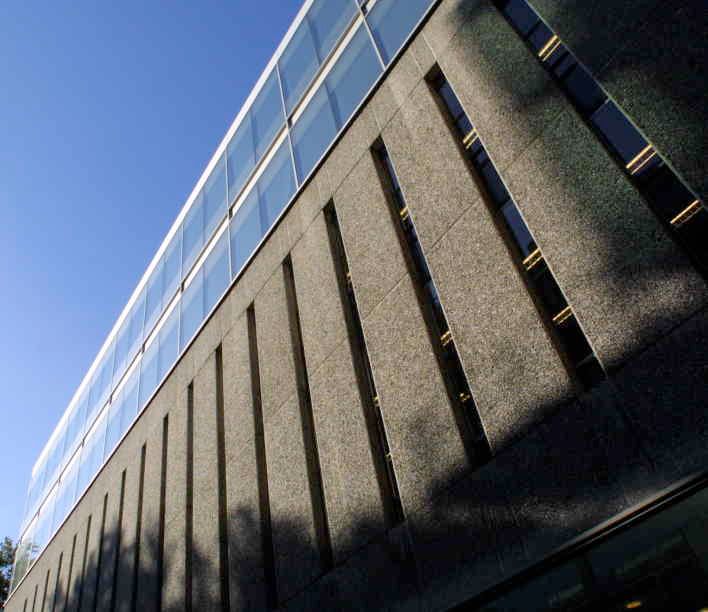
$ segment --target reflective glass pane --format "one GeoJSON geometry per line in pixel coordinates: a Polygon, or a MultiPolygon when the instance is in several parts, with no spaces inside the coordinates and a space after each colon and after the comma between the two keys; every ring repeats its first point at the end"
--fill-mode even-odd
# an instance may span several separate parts
{"type": "Polygon", "coordinates": [[[125,369],[136,355],[142,341],[142,337],[145,306],[145,293],[143,292],[138,299],[131,312],[124,322],[119,332],[116,342],[116,349],[113,382],[117,382],[124,373],[125,369]]]}
{"type": "Polygon", "coordinates": [[[37,557],[41,551],[46,545],[51,536],[52,522],[56,496],[56,488],[48,497],[40,509],[37,525],[34,538],[34,543],[33,558],[37,557]]]}
{"type": "Polygon", "coordinates": [[[255,165],[255,156],[253,136],[250,114],[247,114],[238,128],[227,148],[228,180],[228,184],[229,202],[233,201],[238,195],[255,165]]]}
{"type": "Polygon", "coordinates": [[[161,262],[153,272],[148,282],[146,290],[146,309],[144,329],[144,335],[148,335],[158,319],[162,308],[163,278],[163,263],[161,262]]]}
{"type": "Polygon", "coordinates": [[[179,308],[175,307],[161,328],[159,334],[158,380],[161,380],[169,370],[175,362],[178,354],[179,326],[179,308]]]}
{"type": "Polygon", "coordinates": [[[310,23],[314,40],[321,62],[325,59],[346,27],[353,19],[357,10],[352,0],[315,0],[306,17],[310,23]]]}
{"type": "Polygon", "coordinates": [[[389,63],[395,54],[431,4],[433,0],[379,0],[368,15],[367,20],[385,62],[389,63]]]}
{"type": "Polygon", "coordinates": [[[79,461],[78,453],[62,474],[56,499],[52,530],[53,532],[66,517],[71,509],[75,500],[78,475],[79,461]]]}
{"type": "Polygon", "coordinates": [[[158,343],[155,339],[146,350],[143,355],[140,366],[140,377],[139,400],[140,409],[144,408],[145,404],[148,400],[156,388],[158,381],[158,343]]]}
{"type": "Polygon", "coordinates": [[[322,86],[310,101],[307,107],[291,130],[295,161],[300,182],[303,182],[334,138],[337,132],[337,128],[334,115],[325,86],[322,86]]]}
{"type": "Polygon", "coordinates": [[[261,239],[264,234],[261,223],[257,189],[254,188],[236,212],[230,223],[232,269],[234,276],[239,272],[261,239]]]}
{"type": "Polygon", "coordinates": [[[12,580],[12,590],[18,584],[25,575],[31,562],[32,549],[34,541],[34,533],[36,526],[36,520],[29,527],[22,536],[16,552],[12,580]]]}
{"type": "Polygon", "coordinates": [[[273,71],[256,98],[250,111],[254,136],[256,159],[260,158],[267,149],[278,132],[284,121],[282,104],[276,72],[273,71]]]}
{"type": "Polygon", "coordinates": [[[340,128],[360,103],[376,79],[381,74],[382,69],[365,28],[360,27],[349,43],[347,47],[339,58],[326,79],[336,117],[340,128]]]}
{"type": "Polygon", "coordinates": [[[46,471],[45,479],[48,486],[58,477],[57,473],[64,458],[64,451],[66,432],[65,426],[63,427],[53,444],[47,456],[46,471]]]}
{"type": "Polygon", "coordinates": [[[169,301],[175,293],[181,279],[180,275],[181,269],[181,232],[178,231],[168,246],[164,256],[163,285],[163,298],[162,307],[166,307],[169,301]]]}
{"type": "Polygon", "coordinates": [[[191,284],[184,290],[180,304],[181,311],[180,324],[180,350],[183,349],[192,337],[204,318],[203,303],[203,278],[201,270],[193,280],[191,284]]]}
{"type": "Polygon", "coordinates": [[[27,512],[28,516],[32,515],[36,509],[37,505],[41,501],[41,496],[44,490],[46,467],[46,458],[45,458],[36,473],[30,484],[28,491],[27,512]]]}
{"type": "Polygon", "coordinates": [[[279,67],[286,108],[289,114],[299,100],[320,65],[311,31],[307,19],[300,25],[279,60],[279,67]]]}
{"type": "Polygon", "coordinates": [[[261,176],[258,181],[258,188],[262,213],[266,227],[270,226],[285,206],[296,189],[291,157],[287,139],[285,139],[261,176]]]}
{"type": "Polygon", "coordinates": [[[225,158],[222,157],[212,172],[205,185],[202,194],[203,204],[205,213],[205,241],[209,239],[226,213],[227,187],[226,181],[225,158]]]}
{"type": "Polygon", "coordinates": [[[224,292],[229,283],[230,278],[228,252],[228,234],[224,232],[207,258],[204,263],[204,284],[205,312],[208,313],[213,307],[224,292]]]}
{"type": "Polygon", "coordinates": [[[108,419],[105,450],[104,455],[107,457],[130,426],[135,418],[137,410],[138,392],[138,387],[140,368],[135,368],[131,373],[128,379],[110,406],[108,419]]]}
{"type": "Polygon", "coordinates": [[[88,418],[90,423],[98,410],[100,410],[106,402],[110,393],[113,374],[114,345],[111,346],[99,365],[93,378],[90,390],[89,401],[91,408],[88,418]]]}
{"type": "Polygon", "coordinates": [[[79,472],[77,490],[77,495],[81,495],[99,469],[102,465],[107,419],[107,411],[104,411],[92,429],[88,434],[82,448],[81,453],[79,472]]]}
{"type": "Polygon", "coordinates": [[[87,397],[84,395],[74,406],[67,420],[67,429],[65,447],[65,452],[70,455],[74,450],[83,432],[85,422],[87,403],[87,397]]]}
{"type": "Polygon", "coordinates": [[[202,198],[200,194],[196,199],[184,220],[182,230],[182,273],[187,274],[197,257],[201,249],[204,242],[204,211],[202,198]]]}

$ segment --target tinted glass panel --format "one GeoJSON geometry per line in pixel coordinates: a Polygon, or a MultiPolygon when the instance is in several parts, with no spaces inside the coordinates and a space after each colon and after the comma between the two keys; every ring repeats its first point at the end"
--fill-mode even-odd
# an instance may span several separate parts
{"type": "Polygon", "coordinates": [[[159,346],[156,339],[146,350],[142,358],[140,367],[139,403],[141,410],[156,388],[158,380],[157,378],[158,372],[157,363],[159,346]]]}
{"type": "Polygon", "coordinates": [[[199,196],[193,204],[184,221],[182,231],[182,270],[183,274],[187,274],[197,257],[200,251],[204,241],[204,210],[201,196],[199,196]]]}
{"type": "Polygon", "coordinates": [[[33,552],[33,558],[37,558],[44,547],[47,543],[51,534],[52,523],[56,494],[56,489],[47,499],[40,510],[37,526],[34,539],[34,545],[36,548],[33,552]]]}
{"type": "Polygon", "coordinates": [[[504,219],[520,251],[522,259],[535,250],[536,245],[529,231],[527,226],[521,217],[517,207],[514,203],[510,201],[501,209],[504,219]]]}
{"type": "Polygon", "coordinates": [[[138,399],[138,387],[140,368],[135,368],[121,390],[118,396],[112,403],[110,407],[108,419],[105,449],[105,456],[107,457],[132,423],[136,415],[138,399]]]}
{"type": "Polygon", "coordinates": [[[100,364],[97,370],[91,385],[90,396],[90,402],[93,411],[100,409],[107,400],[111,389],[112,376],[113,372],[114,346],[112,345],[100,364]]]}
{"type": "Polygon", "coordinates": [[[283,110],[276,73],[273,71],[255,100],[250,112],[252,120],[256,155],[256,159],[260,158],[269,146],[284,122],[283,110]]]}
{"type": "Polygon", "coordinates": [[[618,154],[625,163],[629,162],[647,143],[632,125],[619,108],[612,102],[608,100],[590,119],[602,134],[609,144],[618,154]]]}
{"type": "Polygon", "coordinates": [[[32,514],[36,509],[38,503],[40,502],[41,496],[44,490],[46,461],[46,460],[39,468],[29,487],[28,494],[27,510],[28,514],[32,514]]]}
{"type": "Polygon", "coordinates": [[[307,20],[304,20],[299,27],[279,60],[280,73],[287,112],[291,111],[299,100],[318,68],[320,63],[318,59],[313,37],[307,20]]]}
{"type": "Polygon", "coordinates": [[[205,212],[205,240],[208,240],[216,229],[219,223],[226,214],[227,206],[226,202],[227,198],[226,172],[225,169],[225,158],[222,157],[219,161],[205,185],[202,195],[205,212]]]}
{"type": "Polygon", "coordinates": [[[293,127],[291,132],[295,159],[299,178],[301,182],[308,176],[314,166],[336,135],[337,129],[333,111],[331,107],[325,86],[322,86],[311,100],[298,121],[293,127]]]}
{"type": "Polygon", "coordinates": [[[175,362],[178,354],[179,308],[175,307],[161,328],[159,334],[158,380],[162,379],[175,362]]]}
{"type": "Polygon", "coordinates": [[[255,164],[255,157],[253,137],[250,114],[247,114],[227,147],[228,181],[229,202],[233,201],[242,189],[255,164]]]}
{"type": "Polygon", "coordinates": [[[224,292],[229,282],[230,278],[228,252],[228,234],[224,232],[204,263],[204,282],[205,312],[209,312],[213,307],[224,292]]]}
{"type": "Polygon", "coordinates": [[[351,0],[315,0],[308,13],[308,19],[311,25],[313,37],[321,60],[325,59],[344,30],[347,24],[351,22],[355,15],[357,9],[351,0]]]}
{"type": "Polygon", "coordinates": [[[367,17],[372,32],[386,64],[390,61],[431,4],[432,0],[379,0],[375,5],[367,17]]]}
{"type": "Polygon", "coordinates": [[[85,420],[87,399],[83,396],[75,405],[67,422],[67,430],[65,448],[66,454],[71,454],[75,448],[78,441],[83,432],[85,420]]]}
{"type": "Polygon", "coordinates": [[[107,411],[104,411],[94,427],[88,434],[81,452],[80,466],[78,480],[77,495],[81,494],[98,470],[102,464],[107,420],[107,411]]]}
{"type": "Polygon", "coordinates": [[[77,457],[67,468],[62,475],[57,494],[52,530],[53,532],[67,516],[75,500],[76,490],[78,475],[79,462],[77,457]]]}
{"type": "Polygon", "coordinates": [[[181,278],[181,232],[178,231],[165,252],[164,259],[163,284],[163,307],[167,306],[168,303],[177,290],[181,278]]]}
{"type": "Polygon", "coordinates": [[[150,278],[146,290],[146,309],[144,329],[145,335],[149,334],[150,330],[154,327],[162,310],[163,286],[163,266],[161,262],[156,268],[150,278]]]}
{"type": "Polygon", "coordinates": [[[333,108],[340,127],[345,123],[355,109],[360,103],[376,79],[381,74],[382,69],[365,28],[361,26],[326,78],[327,85],[331,94],[333,108]]]}
{"type": "Polygon", "coordinates": [[[284,207],[294,192],[296,188],[287,138],[283,142],[258,181],[258,188],[262,211],[267,228],[269,227],[284,207]]]}
{"type": "Polygon", "coordinates": [[[238,273],[263,236],[263,232],[261,228],[261,223],[257,188],[253,190],[236,212],[230,223],[232,269],[234,276],[238,273]]]}
{"type": "Polygon", "coordinates": [[[203,306],[203,278],[201,270],[183,294],[180,305],[181,310],[180,337],[180,349],[184,348],[191,338],[201,323],[204,315],[203,306]]]}
{"type": "Polygon", "coordinates": [[[116,343],[116,352],[113,382],[117,382],[122,375],[125,369],[135,356],[142,340],[143,323],[145,304],[145,295],[143,293],[136,303],[130,314],[126,319],[118,335],[116,343]]]}

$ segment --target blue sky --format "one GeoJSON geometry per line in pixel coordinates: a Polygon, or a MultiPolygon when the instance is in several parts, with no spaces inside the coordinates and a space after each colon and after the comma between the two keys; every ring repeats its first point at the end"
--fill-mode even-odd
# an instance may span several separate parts
{"type": "Polygon", "coordinates": [[[299,8],[303,0],[172,0],[77,1],[73,2],[4,0],[0,5],[0,335],[0,535],[16,539],[31,467],[184,201],[299,8]]]}

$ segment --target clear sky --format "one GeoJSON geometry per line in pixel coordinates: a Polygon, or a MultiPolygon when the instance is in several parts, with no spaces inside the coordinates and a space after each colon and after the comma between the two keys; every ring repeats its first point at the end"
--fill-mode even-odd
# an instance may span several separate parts
{"type": "Polygon", "coordinates": [[[0,4],[0,483],[0,536],[17,537],[31,467],[189,193],[301,5],[303,0],[71,0],[3,0],[0,4]]]}

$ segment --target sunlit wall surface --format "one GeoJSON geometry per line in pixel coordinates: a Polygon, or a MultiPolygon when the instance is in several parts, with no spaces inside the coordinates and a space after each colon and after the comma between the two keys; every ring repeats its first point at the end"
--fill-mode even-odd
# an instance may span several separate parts
{"type": "Polygon", "coordinates": [[[82,383],[82,390],[71,402],[34,468],[30,482],[13,575],[14,589],[111,454],[226,290],[246,265],[256,249],[432,5],[437,0],[307,0],[250,101],[239,114],[238,124],[196,196],[187,206],[187,212],[147,280],[129,305],[121,325],[112,332],[108,347],[82,383]]]}

